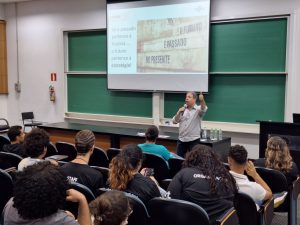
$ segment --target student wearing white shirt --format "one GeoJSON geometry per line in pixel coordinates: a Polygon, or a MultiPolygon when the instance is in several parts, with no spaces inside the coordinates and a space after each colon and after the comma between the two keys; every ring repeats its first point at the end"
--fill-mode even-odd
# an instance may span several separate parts
{"type": "Polygon", "coordinates": [[[179,123],[179,135],[177,143],[177,148],[176,150],[178,155],[182,157],[196,145],[199,144],[200,138],[201,125],[201,121],[205,114],[208,108],[205,101],[202,92],[199,96],[200,106],[196,105],[197,96],[195,92],[186,92],[185,105],[181,107],[173,118],[173,123],[175,124],[179,123]]]}
{"type": "Polygon", "coordinates": [[[246,150],[243,146],[239,145],[234,145],[236,146],[232,146],[229,152],[228,161],[230,169],[230,172],[235,179],[238,186],[240,192],[245,193],[252,197],[255,202],[258,206],[262,204],[263,200],[269,200],[272,196],[272,192],[268,185],[265,182],[256,171],[256,170],[252,162],[247,160],[247,156],[248,154],[246,150]],[[255,180],[253,181],[249,181],[248,177],[243,173],[245,172],[255,180]]]}

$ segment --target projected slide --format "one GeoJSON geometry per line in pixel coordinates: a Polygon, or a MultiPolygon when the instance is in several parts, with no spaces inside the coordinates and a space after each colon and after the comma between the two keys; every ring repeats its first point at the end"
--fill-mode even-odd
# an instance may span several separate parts
{"type": "Polygon", "coordinates": [[[189,90],[202,91],[208,91],[208,68],[209,24],[209,0],[198,1],[182,1],[174,3],[170,1],[158,2],[160,1],[149,1],[133,2],[109,4],[107,8],[107,39],[108,47],[107,51],[108,63],[107,67],[108,71],[108,88],[113,89],[156,90],[183,91],[189,90]]]}
{"type": "Polygon", "coordinates": [[[188,17],[186,18],[173,18],[157,20],[138,21],[137,28],[137,71],[142,73],[153,72],[207,72],[207,31],[203,32],[203,30],[208,28],[205,26],[206,22],[205,17],[188,17]],[[147,32],[152,29],[152,33],[147,32]]]}

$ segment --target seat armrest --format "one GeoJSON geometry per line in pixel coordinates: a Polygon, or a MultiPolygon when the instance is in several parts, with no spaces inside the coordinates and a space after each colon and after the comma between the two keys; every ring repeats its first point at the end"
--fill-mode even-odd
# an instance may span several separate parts
{"type": "Polygon", "coordinates": [[[239,223],[237,214],[236,210],[233,207],[228,210],[221,216],[216,220],[216,224],[219,225],[238,225],[239,223]]]}
{"type": "Polygon", "coordinates": [[[53,160],[60,161],[65,159],[69,157],[66,155],[51,155],[53,156],[46,157],[45,160],[51,160],[52,159],[53,160]]]}
{"type": "Polygon", "coordinates": [[[274,198],[272,198],[264,202],[262,206],[261,207],[263,210],[263,215],[264,225],[271,225],[274,214],[274,198]]]}
{"type": "Polygon", "coordinates": [[[298,196],[300,192],[300,177],[298,177],[293,183],[292,196],[294,200],[297,200],[298,196]]]}
{"type": "Polygon", "coordinates": [[[165,190],[167,190],[170,183],[171,183],[172,179],[164,179],[160,182],[160,186],[165,190]]]}

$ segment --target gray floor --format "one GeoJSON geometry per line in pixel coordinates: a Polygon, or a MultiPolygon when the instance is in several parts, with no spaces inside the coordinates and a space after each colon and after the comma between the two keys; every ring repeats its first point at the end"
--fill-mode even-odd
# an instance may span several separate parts
{"type": "MultiPolygon", "coordinates": [[[[275,213],[272,223],[272,225],[286,225],[288,224],[287,213],[275,213]]],[[[298,205],[297,214],[297,225],[300,225],[300,197],[298,197],[297,207],[298,205]]]]}

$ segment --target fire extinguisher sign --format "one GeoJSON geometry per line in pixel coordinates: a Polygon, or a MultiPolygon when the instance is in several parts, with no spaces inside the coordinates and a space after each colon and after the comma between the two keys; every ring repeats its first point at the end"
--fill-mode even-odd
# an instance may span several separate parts
{"type": "Polygon", "coordinates": [[[57,79],[57,74],[55,73],[51,73],[51,81],[56,81],[57,79]]]}

